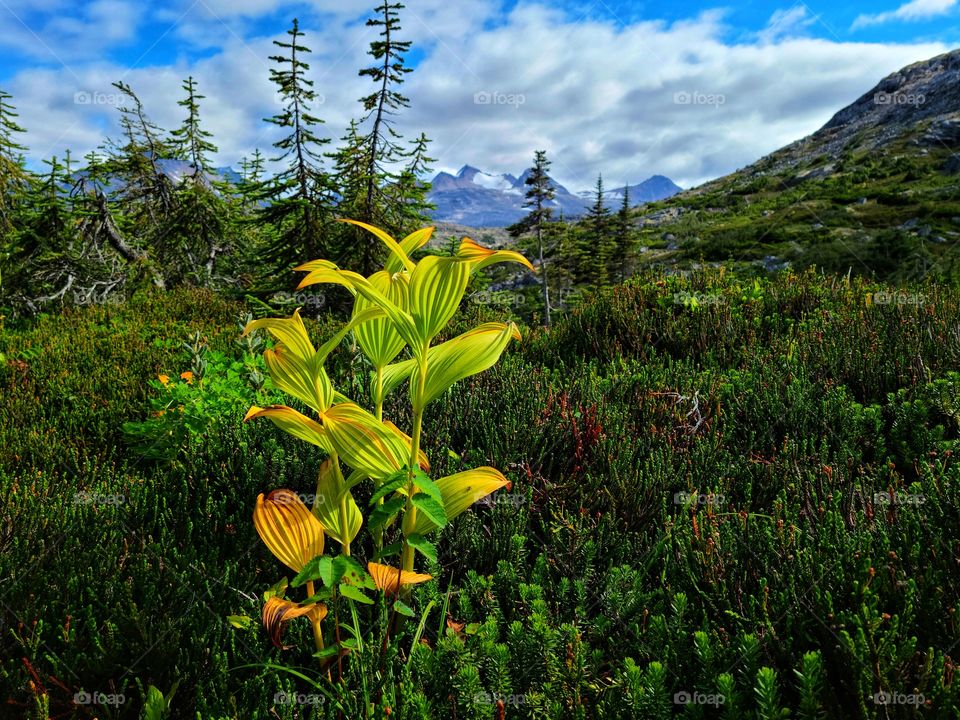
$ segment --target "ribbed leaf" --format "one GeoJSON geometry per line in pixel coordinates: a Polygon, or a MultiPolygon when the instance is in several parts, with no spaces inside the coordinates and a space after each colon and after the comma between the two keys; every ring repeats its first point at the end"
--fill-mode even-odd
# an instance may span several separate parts
{"type": "Polygon", "coordinates": [[[271,420],[279,427],[293,436],[322,448],[329,454],[333,454],[331,443],[325,428],[315,421],[287,406],[281,405],[272,405],[265,408],[251,406],[244,419],[245,422],[258,417],[265,417],[271,420]]]}
{"type": "MultiPolygon", "coordinates": [[[[507,484],[507,480],[497,469],[490,467],[481,467],[442,478],[436,481],[443,497],[445,514],[448,522],[469,508],[472,504],[507,484]]],[[[439,527],[422,513],[418,513],[416,524],[411,534],[425,535],[439,527]]]]}
{"type": "Polygon", "coordinates": [[[378,588],[390,595],[397,595],[400,586],[421,583],[432,579],[431,575],[405,571],[381,564],[369,562],[367,568],[378,588]]]}
{"type": "MultiPolygon", "coordinates": [[[[392,362],[402,350],[406,343],[389,318],[383,317],[366,323],[357,329],[356,334],[358,343],[366,356],[374,367],[383,367],[392,362]]],[[[408,305],[409,277],[405,272],[394,275],[382,270],[369,278],[370,284],[401,310],[406,310],[408,305]]],[[[354,317],[371,308],[378,307],[362,295],[357,295],[353,309],[354,317]]]]}
{"type": "MultiPolygon", "coordinates": [[[[470,277],[470,264],[454,257],[427,256],[420,261],[411,275],[409,304],[410,314],[414,321],[419,339],[425,344],[444,328],[457,310],[465,292],[470,277]]],[[[411,343],[411,351],[416,349],[411,343]]]]}
{"type": "Polygon", "coordinates": [[[265,329],[299,358],[305,361],[311,361],[315,354],[315,349],[297,309],[291,318],[265,318],[251,321],[244,327],[243,336],[257,329],[265,329]]]}
{"type": "Polygon", "coordinates": [[[285,649],[292,646],[283,646],[280,641],[281,632],[285,623],[298,617],[307,616],[313,621],[321,621],[327,614],[326,606],[319,604],[300,604],[274,596],[264,606],[262,613],[263,624],[275,646],[285,649]]]}
{"type": "MultiPolygon", "coordinates": [[[[422,401],[424,405],[436,399],[452,386],[455,382],[488,369],[497,362],[512,338],[520,340],[521,336],[515,324],[485,323],[470,331],[430,349],[429,353],[425,386],[422,401]]],[[[411,391],[411,396],[416,402],[415,393],[411,391]]]]}
{"type": "MultiPolygon", "coordinates": [[[[417,230],[410,234],[399,243],[401,247],[408,256],[426,244],[431,237],[435,229],[434,227],[426,227],[417,230]]],[[[402,260],[392,253],[385,264],[385,270],[390,273],[396,273],[404,268],[402,260]]]]}
{"type": "Polygon", "coordinates": [[[264,350],[264,357],[273,381],[282,391],[299,399],[320,414],[333,403],[334,397],[333,387],[323,367],[314,370],[311,363],[298,356],[281,343],[274,349],[264,350]]]}
{"type": "Polygon", "coordinates": [[[273,554],[286,565],[296,572],[300,572],[310,560],[322,554],[324,549],[324,527],[305,505],[296,494],[289,490],[279,489],[271,492],[265,498],[262,493],[258,496],[253,516],[254,525],[258,534],[273,554]]]}
{"type": "Polygon", "coordinates": [[[370,413],[353,403],[342,403],[334,406],[323,415],[323,427],[334,451],[354,470],[361,470],[369,477],[375,480],[384,480],[408,462],[411,449],[409,444],[370,413]]]}
{"type": "Polygon", "coordinates": [[[298,284],[298,289],[314,284],[322,283],[343,285],[354,294],[358,294],[370,301],[373,305],[382,309],[394,324],[396,330],[416,355],[421,351],[422,343],[412,316],[394,303],[364,277],[354,272],[323,267],[312,271],[298,284]]]}
{"type": "Polygon", "coordinates": [[[323,462],[318,473],[317,501],[313,511],[329,535],[342,544],[350,543],[357,535],[362,525],[363,516],[346,484],[337,464],[332,457],[323,462]],[[341,508],[341,499],[344,504],[346,513],[346,523],[345,528],[341,508]]]}
{"type": "Polygon", "coordinates": [[[408,271],[413,271],[414,264],[410,259],[407,254],[397,241],[391,236],[381,229],[363,222],[347,219],[340,219],[339,222],[351,224],[362,228],[374,235],[384,243],[391,252],[393,257],[396,257],[408,271]]]}
{"type": "Polygon", "coordinates": [[[469,238],[463,238],[456,257],[471,261],[471,271],[475,272],[492,264],[503,262],[516,262],[522,264],[532,271],[535,269],[529,260],[519,253],[511,251],[497,251],[483,247],[469,238]]]}

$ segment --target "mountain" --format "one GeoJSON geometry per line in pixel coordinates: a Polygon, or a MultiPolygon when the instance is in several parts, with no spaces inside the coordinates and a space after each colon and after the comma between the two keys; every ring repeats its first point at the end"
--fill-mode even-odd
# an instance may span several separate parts
{"type": "MultiPolygon", "coordinates": [[[[518,221],[529,212],[523,206],[527,188],[525,182],[531,171],[527,169],[518,177],[508,173],[495,175],[466,164],[456,175],[441,171],[433,180],[429,200],[437,206],[433,214],[433,220],[475,227],[504,227],[518,221]]],[[[555,215],[562,213],[566,218],[582,216],[593,202],[588,193],[575,194],[556,182],[552,182],[556,195],[554,203],[555,215]]],[[[679,187],[663,176],[654,176],[646,181],[630,188],[632,203],[637,204],[667,197],[679,191],[679,187]]],[[[622,189],[608,193],[612,205],[622,198],[622,189]]]]}
{"type": "Polygon", "coordinates": [[[960,49],[893,72],[847,107],[838,111],[821,129],[733,173],[644,208],[636,220],[641,236],[641,265],[657,264],[690,270],[701,262],[772,269],[813,267],[843,273],[850,271],[887,280],[906,281],[928,277],[960,281],[960,49]]]}
{"type": "MultiPolygon", "coordinates": [[[[683,189],[667,177],[660,175],[655,175],[638,184],[604,191],[604,195],[609,206],[616,207],[622,203],[625,189],[629,190],[631,206],[635,206],[668,198],[680,193],[683,189]]],[[[577,194],[592,205],[596,192],[583,191],[577,194]]]]}

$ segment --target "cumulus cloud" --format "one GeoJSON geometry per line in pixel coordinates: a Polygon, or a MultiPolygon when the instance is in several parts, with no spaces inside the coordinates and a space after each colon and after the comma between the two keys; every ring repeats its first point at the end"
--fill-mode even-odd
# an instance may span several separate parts
{"type": "MultiPolygon", "coordinates": [[[[431,155],[439,159],[437,170],[471,164],[492,172],[519,172],[530,164],[535,149],[547,149],[556,178],[574,191],[589,188],[601,170],[608,184],[635,183],[659,172],[686,187],[730,172],[821,127],[836,111],[869,90],[883,75],[946,50],[938,42],[910,45],[849,43],[803,36],[813,19],[804,12],[788,11],[772,16],[767,33],[733,42],[722,12],[709,12],[678,22],[582,18],[536,2],[521,2],[507,16],[496,16],[497,1],[453,3],[448,0],[408,0],[403,33],[424,54],[403,89],[413,105],[398,118],[398,129],[411,138],[423,131],[434,140],[431,155]]],[[[219,145],[218,164],[233,165],[257,146],[269,156],[278,130],[261,120],[278,111],[276,89],[269,79],[272,39],[286,39],[285,4],[263,0],[200,0],[175,28],[180,42],[209,49],[167,65],[131,68],[97,59],[19,72],[3,84],[14,95],[34,158],[92,150],[107,132],[116,136],[116,111],[111,82],[121,78],[139,92],[152,118],[169,129],[181,123],[180,82],[191,73],[205,96],[201,117],[219,145]],[[253,19],[264,12],[277,21],[272,34],[265,36],[253,19]]],[[[365,53],[377,30],[366,27],[360,14],[333,0],[312,0],[309,14],[301,14],[315,89],[323,98],[313,111],[327,121],[323,133],[337,141],[352,118],[362,114],[358,98],[369,92],[370,82],[356,73],[371,60],[365,53]]]]}
{"type": "Polygon", "coordinates": [[[875,14],[863,14],[858,16],[853,23],[851,29],[857,29],[869,26],[899,21],[916,21],[927,20],[947,14],[957,6],[958,0],[912,0],[894,10],[875,14]]]}

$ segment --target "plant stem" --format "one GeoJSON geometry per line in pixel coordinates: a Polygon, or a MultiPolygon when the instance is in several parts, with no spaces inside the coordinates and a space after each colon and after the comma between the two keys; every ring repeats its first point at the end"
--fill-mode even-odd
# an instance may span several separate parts
{"type": "MultiPolygon", "coordinates": [[[[379,366],[376,369],[376,376],[374,390],[375,416],[380,423],[383,419],[383,368],[379,366]]],[[[374,535],[374,547],[376,553],[383,549],[383,526],[376,528],[374,535]]],[[[384,498],[380,497],[377,501],[378,506],[384,504],[384,498]]]]}
{"type": "MultiPolygon", "coordinates": [[[[318,651],[322,651],[324,648],[324,643],[320,621],[318,620],[311,619],[311,623],[316,647],[318,651]]],[[[315,593],[313,581],[308,581],[306,585],[307,598],[312,597],[315,593]]]]}
{"type": "MultiPolygon", "coordinates": [[[[351,555],[351,544],[348,535],[349,531],[346,493],[341,490],[341,494],[339,504],[341,531],[343,533],[342,554],[349,556],[351,555]]],[[[335,474],[338,480],[338,489],[345,483],[339,465],[339,459],[337,454],[332,455],[335,474]]]]}
{"type": "MultiPolygon", "coordinates": [[[[401,569],[411,573],[414,565],[414,549],[407,541],[406,536],[411,534],[416,525],[417,510],[411,501],[416,489],[413,481],[414,471],[419,465],[419,455],[424,407],[422,400],[424,391],[427,368],[426,354],[426,347],[423,354],[424,359],[420,366],[417,389],[415,394],[413,428],[411,451],[407,491],[407,501],[404,516],[404,537],[401,569]]],[[[402,598],[407,599],[410,593],[409,588],[401,588],[402,598]]]]}

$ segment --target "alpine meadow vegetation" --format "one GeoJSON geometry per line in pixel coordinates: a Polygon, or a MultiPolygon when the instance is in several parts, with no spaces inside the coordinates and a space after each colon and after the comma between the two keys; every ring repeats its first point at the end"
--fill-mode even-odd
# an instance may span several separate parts
{"type": "MultiPolygon", "coordinates": [[[[478,182],[439,172],[458,197],[506,194],[513,226],[465,228],[441,216],[431,139],[408,122],[426,83],[404,84],[432,58],[408,39],[424,35],[424,20],[404,30],[404,4],[382,0],[352,21],[355,87],[337,76],[328,35],[314,35],[317,8],[264,36],[266,66],[248,63],[272,96],[264,105],[265,146],[224,168],[223,102],[203,63],[175,76],[168,109],[138,91],[139,70],[109,86],[115,130],[90,152],[31,157],[22,111],[32,99],[0,90],[0,720],[914,720],[960,720],[960,205],[960,124],[954,116],[916,121],[912,108],[865,99],[838,116],[883,115],[879,131],[843,125],[700,187],[638,206],[652,191],[645,183],[620,185],[614,168],[589,168],[577,218],[563,212],[573,194],[550,175],[570,159],[521,145],[520,104],[504,108],[499,93],[478,92],[469,111],[509,119],[503,157],[519,151],[531,168],[478,182]],[[345,113],[333,108],[333,82],[351,89],[345,113]]],[[[884,80],[920,77],[956,93],[960,51],[884,80]]],[[[595,144],[632,148],[626,136],[595,144]]]]}

